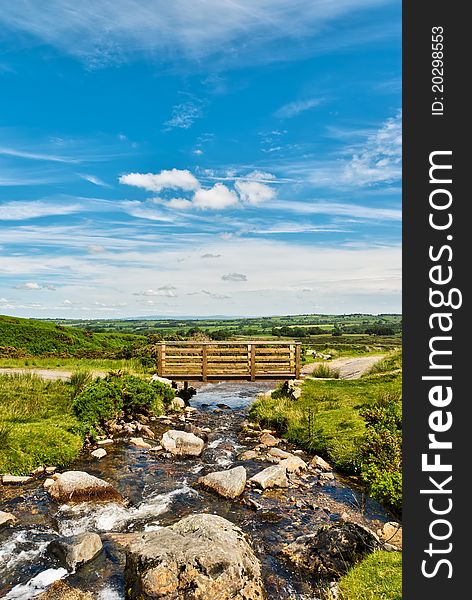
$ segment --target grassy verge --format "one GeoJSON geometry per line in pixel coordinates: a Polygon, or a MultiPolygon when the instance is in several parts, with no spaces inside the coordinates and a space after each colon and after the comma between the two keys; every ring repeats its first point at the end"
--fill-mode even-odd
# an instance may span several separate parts
{"type": "Polygon", "coordinates": [[[112,371],[121,370],[133,373],[141,374],[147,371],[138,359],[110,359],[64,358],[40,357],[34,357],[32,358],[0,358],[0,368],[41,369],[57,369],[71,371],[79,370],[102,371],[112,371]]]}
{"type": "Polygon", "coordinates": [[[380,374],[398,370],[402,368],[402,350],[397,350],[399,351],[392,352],[385,357],[374,364],[371,368],[363,377],[375,374],[380,374]]]}
{"type": "Polygon", "coordinates": [[[341,578],[339,583],[340,595],[340,600],[402,600],[402,553],[379,551],[368,556],[341,578]]]}
{"type": "Polygon", "coordinates": [[[290,441],[299,445],[309,451],[321,453],[331,460],[336,467],[351,473],[358,472],[360,465],[360,447],[366,431],[366,424],[360,413],[361,406],[375,403],[379,397],[388,394],[398,394],[401,389],[401,373],[396,373],[353,380],[332,379],[328,380],[306,380],[302,389],[302,396],[297,400],[284,397],[274,398],[264,397],[255,401],[250,410],[251,418],[266,426],[275,428],[290,441]]]}
{"type": "Polygon", "coordinates": [[[0,375],[0,473],[28,474],[38,465],[51,465],[63,467],[70,463],[78,456],[83,444],[83,429],[78,419],[74,416],[70,392],[66,383],[61,381],[44,381],[32,375],[0,375]]]}
{"type": "Polygon", "coordinates": [[[107,422],[124,418],[131,420],[142,414],[162,414],[174,397],[174,391],[170,386],[157,382],[148,383],[143,378],[128,374],[111,374],[103,378],[93,378],[87,371],[75,372],[69,381],[48,381],[31,374],[0,375],[0,474],[26,475],[39,466],[49,466],[66,467],[78,457],[87,435],[107,434],[107,422]]]}

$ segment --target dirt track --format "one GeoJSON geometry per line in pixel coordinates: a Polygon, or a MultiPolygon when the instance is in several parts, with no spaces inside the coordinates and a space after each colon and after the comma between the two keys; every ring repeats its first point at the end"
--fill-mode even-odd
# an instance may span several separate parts
{"type": "MultiPolygon", "coordinates": [[[[65,370],[51,369],[39,369],[31,368],[33,369],[23,368],[0,368],[0,374],[31,374],[36,375],[41,378],[47,380],[68,380],[72,374],[72,371],[65,370]]],[[[105,375],[105,372],[97,371],[92,371],[93,376],[100,376],[105,375]]]]}
{"type": "Polygon", "coordinates": [[[325,364],[334,369],[339,369],[341,379],[356,379],[361,377],[365,373],[378,361],[382,359],[385,355],[371,355],[367,356],[338,358],[324,363],[313,363],[306,365],[302,368],[302,373],[305,375],[310,375],[319,364],[325,364]]]}

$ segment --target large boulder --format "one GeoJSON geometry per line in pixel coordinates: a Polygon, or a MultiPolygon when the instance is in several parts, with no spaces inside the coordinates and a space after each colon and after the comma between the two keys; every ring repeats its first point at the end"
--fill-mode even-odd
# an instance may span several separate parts
{"type": "Polygon", "coordinates": [[[213,491],[224,497],[232,499],[236,498],[244,492],[247,477],[246,470],[242,465],[228,470],[213,472],[199,478],[198,483],[204,487],[213,491]]]}
{"type": "Polygon", "coordinates": [[[314,575],[324,577],[337,577],[347,572],[357,559],[364,555],[379,549],[381,545],[378,537],[372,531],[358,524],[350,522],[321,525],[315,533],[302,536],[284,548],[281,553],[299,568],[306,570],[314,575]]]}
{"type": "Polygon", "coordinates": [[[161,445],[169,452],[175,455],[188,456],[200,456],[204,447],[205,441],[195,435],[196,434],[175,430],[169,430],[163,434],[161,445]]]}
{"type": "Polygon", "coordinates": [[[62,566],[66,568],[70,571],[76,571],[77,567],[90,561],[101,552],[103,545],[100,537],[97,533],[89,532],[73,536],[53,540],[48,546],[48,552],[58,560],[62,566]]]}
{"type": "Polygon", "coordinates": [[[117,490],[110,484],[100,479],[85,472],[79,471],[66,471],[60,475],[56,481],[47,489],[53,499],[59,502],[107,501],[122,501],[123,499],[117,490]]]}
{"type": "Polygon", "coordinates": [[[131,600],[165,599],[173,600],[261,600],[264,596],[260,565],[244,533],[232,523],[219,516],[207,514],[196,514],[185,518],[170,527],[143,534],[139,540],[133,542],[128,546],[125,573],[126,599],[131,600]]]}
{"type": "Polygon", "coordinates": [[[278,465],[273,465],[261,471],[248,480],[255,484],[262,489],[266,489],[274,487],[281,487],[285,488],[288,487],[287,472],[285,467],[278,465]]]}
{"type": "Polygon", "coordinates": [[[37,600],[93,600],[94,596],[89,592],[83,592],[74,588],[73,588],[63,581],[57,581],[45,592],[41,594],[37,597],[37,600]]]}
{"type": "Polygon", "coordinates": [[[0,529],[5,526],[17,524],[17,520],[16,518],[13,514],[6,512],[0,510],[0,529]]]}

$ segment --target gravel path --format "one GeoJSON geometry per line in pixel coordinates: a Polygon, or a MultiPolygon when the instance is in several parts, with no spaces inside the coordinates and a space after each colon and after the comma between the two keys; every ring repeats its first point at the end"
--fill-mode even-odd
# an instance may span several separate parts
{"type": "MultiPolygon", "coordinates": [[[[0,368],[0,374],[33,374],[45,380],[68,380],[71,376],[73,371],[53,369],[17,368],[0,368]]],[[[104,376],[106,372],[98,371],[93,371],[92,374],[94,377],[99,376],[104,376]]]]}
{"type": "Polygon", "coordinates": [[[302,373],[305,375],[311,375],[311,374],[318,364],[325,364],[334,369],[339,369],[341,379],[356,379],[361,377],[365,373],[378,361],[385,357],[382,355],[367,355],[369,356],[353,357],[347,357],[335,359],[324,363],[313,363],[306,365],[302,368],[302,373]]]}

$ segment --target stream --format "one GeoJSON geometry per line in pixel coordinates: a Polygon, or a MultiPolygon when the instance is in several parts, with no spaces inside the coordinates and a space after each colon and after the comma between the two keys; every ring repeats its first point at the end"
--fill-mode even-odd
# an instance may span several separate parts
{"type": "MultiPolygon", "coordinates": [[[[172,425],[155,421],[156,445],[164,431],[190,424],[207,429],[208,445],[200,458],[164,457],[158,453],[133,447],[124,439],[106,447],[108,454],[102,460],[93,459],[87,449],[71,469],[85,471],[112,483],[129,502],[127,506],[110,503],[86,503],[60,506],[50,500],[39,479],[20,488],[14,486],[1,488],[0,509],[15,514],[19,524],[0,530],[0,598],[23,600],[36,597],[55,580],[68,575],[46,552],[47,544],[58,536],[94,531],[102,536],[104,551],[95,559],[67,576],[68,583],[76,588],[91,592],[99,600],[122,600],[124,596],[124,551],[106,537],[108,533],[150,531],[172,524],[191,513],[202,512],[217,514],[239,525],[251,537],[256,554],[261,560],[267,596],[272,599],[313,600],[317,597],[318,582],[292,568],[277,555],[280,548],[300,535],[310,533],[322,522],[339,520],[341,515],[376,530],[380,524],[393,518],[377,503],[363,496],[349,480],[335,473],[335,479],[320,488],[315,474],[310,471],[293,482],[288,489],[271,489],[262,493],[248,488],[240,501],[230,501],[203,490],[196,483],[200,475],[242,464],[250,477],[272,463],[258,460],[238,461],[236,455],[257,445],[257,438],[245,438],[241,433],[241,424],[247,417],[247,410],[257,393],[274,387],[273,383],[243,383],[210,384],[202,386],[189,404],[197,409],[182,423],[178,417],[172,418],[172,425]]],[[[281,447],[292,452],[297,448],[282,443],[281,447]]],[[[309,462],[309,457],[298,451],[300,457],[309,462]]]]}

